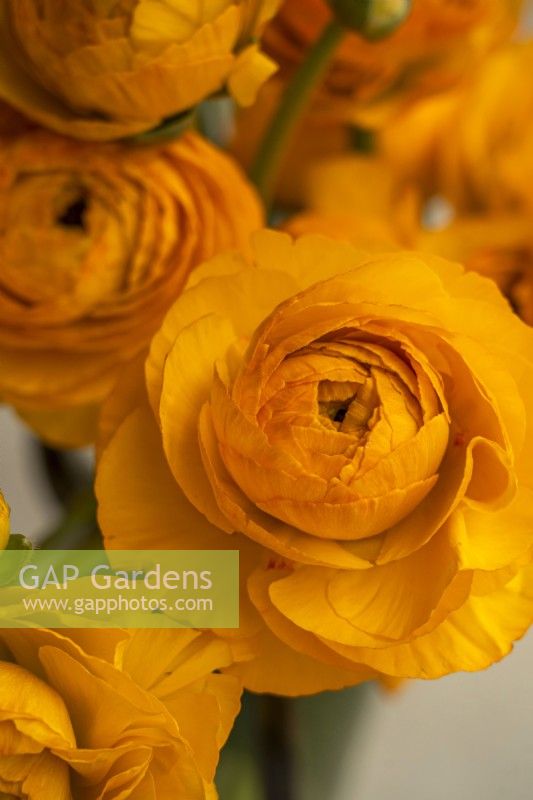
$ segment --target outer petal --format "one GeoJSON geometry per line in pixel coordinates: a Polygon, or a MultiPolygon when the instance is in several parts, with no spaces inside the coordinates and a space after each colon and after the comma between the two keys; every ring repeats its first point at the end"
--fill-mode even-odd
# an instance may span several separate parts
{"type": "Polygon", "coordinates": [[[521,486],[514,501],[507,507],[501,510],[487,513],[468,507],[464,508],[460,514],[462,521],[454,536],[454,545],[457,550],[462,569],[473,569],[489,571],[502,569],[527,555],[533,547],[533,525],[531,519],[533,496],[531,489],[521,486]]]}
{"type": "MultiPolygon", "coordinates": [[[[245,269],[228,281],[223,272],[225,260],[219,259],[212,263],[210,269],[216,272],[216,276],[210,276],[198,283],[194,282],[190,289],[176,301],[166,316],[160,329],[152,341],[149,357],[146,366],[147,387],[154,412],[158,417],[165,361],[179,333],[190,324],[208,315],[219,315],[230,320],[235,330],[235,338],[249,336],[277,304],[298,290],[299,286],[290,276],[282,272],[271,271],[266,274],[259,274],[253,269],[245,269]],[[254,297],[254,303],[249,302],[250,297],[254,297]]],[[[229,273],[234,269],[234,259],[230,258],[229,273]]]]}
{"type": "Polygon", "coordinates": [[[161,401],[159,410],[163,443],[169,465],[180,487],[194,506],[199,510],[215,525],[228,533],[232,533],[232,527],[218,509],[201,461],[196,428],[199,412],[209,392],[215,362],[224,356],[235,339],[233,327],[227,318],[212,316],[202,318],[180,332],[165,362],[161,401]]]}
{"type": "Polygon", "coordinates": [[[36,755],[3,756],[1,760],[0,773],[0,792],[6,792],[5,797],[18,797],[23,796],[33,800],[72,800],[70,785],[70,776],[68,766],[47,752],[36,755]],[[19,790],[25,795],[18,795],[19,790]],[[13,796],[12,791],[18,792],[13,796]]]}
{"type": "Polygon", "coordinates": [[[0,661],[0,719],[5,720],[12,720],[19,731],[48,748],[75,746],[74,734],[68,712],[60,695],[38,678],[17,665],[0,661]]]}
{"type": "MultiPolygon", "coordinates": [[[[481,596],[471,596],[466,603],[433,631],[411,642],[379,650],[357,649],[350,654],[358,660],[374,668],[398,677],[437,678],[456,671],[475,671],[484,669],[505,656],[511,651],[513,642],[520,638],[529,628],[533,614],[533,567],[529,565],[521,570],[507,585],[492,593],[481,596]]],[[[333,647],[336,651],[349,657],[349,648],[333,647]]]]}
{"type": "Polygon", "coordinates": [[[164,459],[160,441],[160,434],[147,404],[127,417],[101,456],[96,483],[96,491],[99,503],[99,519],[108,549],[171,549],[177,547],[219,549],[224,546],[225,539],[187,500],[175,482],[164,459]]]}
{"type": "Polygon", "coordinates": [[[239,678],[248,690],[259,693],[278,694],[284,696],[299,696],[318,693],[322,691],[339,689],[366,680],[375,673],[363,670],[352,671],[340,669],[301,654],[286,644],[277,636],[267,631],[262,633],[259,639],[254,644],[256,655],[253,659],[238,663],[229,668],[227,672],[239,678]]]}
{"type": "Polygon", "coordinates": [[[352,646],[374,645],[380,647],[406,638],[427,621],[440,602],[442,596],[457,572],[457,559],[448,541],[447,530],[443,531],[425,546],[409,557],[382,566],[360,571],[336,571],[302,566],[291,575],[271,585],[270,594],[273,605],[298,626],[326,639],[352,646]]]}

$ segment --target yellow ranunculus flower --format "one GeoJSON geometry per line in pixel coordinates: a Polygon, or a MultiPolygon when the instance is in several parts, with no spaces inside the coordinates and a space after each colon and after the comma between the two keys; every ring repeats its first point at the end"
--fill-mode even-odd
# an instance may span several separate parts
{"type": "Polygon", "coordinates": [[[219,751],[228,735],[239,706],[240,687],[236,678],[212,672],[229,664],[229,647],[212,636],[192,631],[165,630],[121,631],[75,631],[66,636],[59,631],[27,629],[0,631],[0,703],[2,710],[0,725],[0,796],[30,800],[91,800],[115,797],[131,800],[207,800],[217,796],[212,784],[219,751]]]}
{"type": "Polygon", "coordinates": [[[15,140],[4,140],[0,146],[0,396],[12,405],[48,440],[62,444],[79,444],[92,440],[99,404],[110,388],[122,363],[144,349],[196,264],[223,249],[248,246],[251,232],[261,226],[262,212],[256,194],[232,161],[196,134],[187,134],[173,144],[156,148],[136,148],[111,143],[98,148],[38,130],[15,140]]]}
{"type": "MultiPolygon", "coordinates": [[[[406,100],[444,89],[456,83],[493,47],[508,38],[515,27],[521,4],[520,0],[477,0],[450,4],[439,0],[413,0],[411,12],[405,22],[392,34],[379,41],[367,41],[354,33],[347,34],[337,51],[324,86],[325,95],[341,116],[373,124],[380,123],[384,114],[406,100]]],[[[265,48],[281,66],[283,74],[290,74],[331,18],[331,12],[326,0],[285,0],[280,12],[265,32],[265,48]]]]}
{"type": "Polygon", "coordinates": [[[256,236],[253,267],[228,255],[200,267],[189,290],[173,305],[152,344],[143,379],[138,373],[116,388],[107,408],[97,482],[101,523],[108,547],[239,547],[243,574],[241,630],[224,633],[241,662],[231,667],[251,689],[296,694],[338,687],[377,675],[435,678],[454,671],[482,669],[505,655],[533,621],[531,448],[533,431],[526,410],[533,401],[533,332],[514,315],[492,282],[431,255],[398,252],[364,255],[350,244],[308,235],[293,242],[288,235],[266,232],[256,236]]]}
{"type": "Polygon", "coordinates": [[[0,97],[41,125],[78,138],[99,140],[121,138],[156,127],[165,119],[187,110],[226,86],[239,103],[252,103],[258,86],[275,70],[273,62],[259,51],[256,39],[264,24],[276,11],[279,0],[93,0],[56,0],[52,4],[37,0],[0,0],[0,97]]]}

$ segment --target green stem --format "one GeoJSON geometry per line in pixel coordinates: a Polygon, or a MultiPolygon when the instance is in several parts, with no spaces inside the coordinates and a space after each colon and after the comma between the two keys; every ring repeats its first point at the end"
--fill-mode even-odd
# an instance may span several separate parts
{"type": "Polygon", "coordinates": [[[305,60],[297,71],[286,89],[274,119],[262,142],[250,171],[250,176],[263,198],[268,208],[270,205],[284,157],[290,145],[295,128],[310,102],[314,90],[320,83],[326,72],[333,53],[345,32],[345,28],[337,21],[333,20],[327,25],[321,36],[310,50],[305,60]]]}
{"type": "Polygon", "coordinates": [[[81,490],[78,495],[72,497],[65,510],[63,519],[55,530],[50,532],[40,545],[41,549],[51,550],[62,549],[102,549],[102,542],[96,519],[96,502],[92,491],[81,490]]]}
{"type": "MultiPolygon", "coordinates": [[[[361,745],[368,733],[368,721],[371,716],[375,686],[369,682],[336,692],[327,691],[314,696],[298,698],[294,701],[294,731],[296,746],[294,771],[297,790],[294,800],[321,800],[334,797],[339,793],[341,777],[349,769],[350,776],[357,775],[358,758],[362,758],[361,745]]],[[[358,787],[354,785],[350,797],[359,798],[358,787]]]]}
{"type": "Polygon", "coordinates": [[[293,776],[294,759],[293,714],[294,706],[293,699],[266,695],[259,698],[261,714],[260,725],[260,745],[261,763],[263,770],[263,783],[265,794],[265,800],[294,800],[295,796],[294,775],[293,776]]]}
{"type": "Polygon", "coordinates": [[[261,744],[258,736],[261,725],[261,699],[244,691],[241,711],[236,720],[228,742],[222,752],[216,780],[220,800],[267,800],[265,790],[262,784],[262,761],[261,744]]]}

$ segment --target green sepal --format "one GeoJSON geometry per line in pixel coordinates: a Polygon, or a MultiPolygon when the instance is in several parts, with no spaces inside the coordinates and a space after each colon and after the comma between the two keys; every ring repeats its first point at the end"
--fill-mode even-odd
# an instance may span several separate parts
{"type": "Polygon", "coordinates": [[[158,145],[167,143],[179,138],[185,133],[195,126],[196,113],[196,109],[192,109],[165,120],[157,127],[129,138],[125,141],[134,145],[158,145]]]}

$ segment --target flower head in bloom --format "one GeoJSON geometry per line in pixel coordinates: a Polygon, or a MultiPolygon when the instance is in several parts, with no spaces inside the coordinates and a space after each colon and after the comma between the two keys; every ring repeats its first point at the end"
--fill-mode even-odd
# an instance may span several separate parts
{"type": "Polygon", "coordinates": [[[109,144],[96,147],[40,131],[0,143],[0,395],[30,421],[45,438],[65,445],[91,441],[99,404],[111,386],[122,363],[143,350],[195,265],[223,249],[248,246],[250,234],[261,225],[261,208],[254,192],[232,161],[196,134],[187,134],[173,144],[156,148],[109,144]]]}
{"type": "Polygon", "coordinates": [[[533,620],[532,566],[531,421],[526,412],[533,400],[533,332],[513,314],[493,283],[440,258],[415,253],[363,254],[348,243],[307,235],[293,242],[288,235],[266,232],[256,236],[253,267],[224,256],[200,268],[190,289],[174,304],[152,344],[143,380],[133,392],[131,379],[110,398],[97,480],[101,524],[109,547],[239,547],[243,577],[241,630],[225,634],[242,661],[231,667],[251,689],[297,694],[341,686],[383,673],[390,676],[435,678],[454,671],[482,669],[505,655],[533,620]]]}
{"type": "MultiPolygon", "coordinates": [[[[442,90],[463,78],[470,68],[495,45],[508,37],[515,26],[520,4],[517,0],[479,0],[451,3],[440,0],[413,0],[411,13],[393,34],[379,41],[368,41],[353,33],[347,34],[338,49],[324,87],[331,107],[336,107],[341,117],[367,121],[371,124],[380,123],[384,112],[405,100],[442,90]]],[[[280,11],[265,33],[265,46],[282,68],[284,74],[290,73],[302,60],[307,50],[318,37],[332,16],[326,0],[285,0],[280,11]]]]}
{"type": "Polygon", "coordinates": [[[278,0],[222,0],[207,2],[200,0],[91,0],[46,2],[42,0],[1,0],[0,5],[0,97],[37,122],[62,133],[84,139],[115,139],[154,128],[164,120],[185,111],[225,87],[241,103],[252,103],[258,86],[274,71],[274,64],[260,52],[255,41],[265,22],[276,10],[278,0]]]}
{"type": "Polygon", "coordinates": [[[212,784],[219,751],[229,732],[239,705],[240,688],[237,679],[212,672],[228,664],[228,647],[211,636],[191,631],[144,630],[128,634],[122,631],[78,631],[67,637],[53,630],[3,630],[0,636],[0,685],[1,707],[0,796],[32,800],[108,800],[119,797],[129,800],[208,800],[216,796],[212,784]]]}

